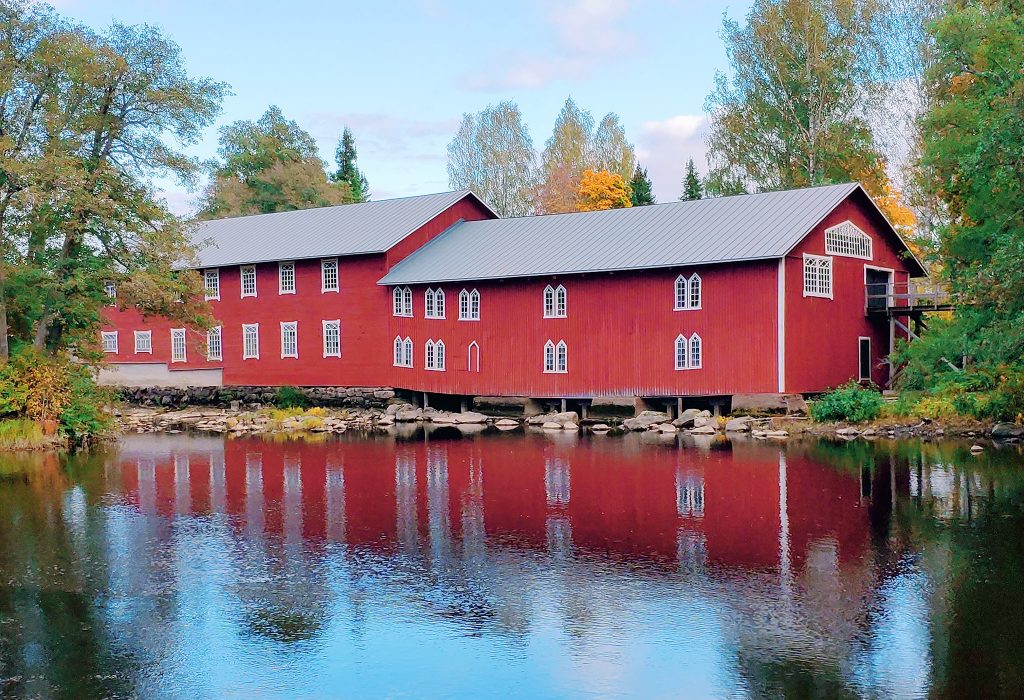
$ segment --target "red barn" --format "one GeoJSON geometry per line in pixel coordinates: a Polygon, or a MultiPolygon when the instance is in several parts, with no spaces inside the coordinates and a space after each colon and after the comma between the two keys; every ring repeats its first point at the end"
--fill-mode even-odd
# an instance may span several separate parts
{"type": "Polygon", "coordinates": [[[126,384],[388,387],[425,394],[573,400],[696,397],[823,391],[853,378],[885,385],[896,325],[886,315],[867,312],[866,283],[904,284],[925,270],[859,184],[846,184],[605,211],[500,219],[469,191],[205,222],[195,234],[213,312],[220,324],[208,336],[112,307],[104,336],[113,381],[126,384]]]}

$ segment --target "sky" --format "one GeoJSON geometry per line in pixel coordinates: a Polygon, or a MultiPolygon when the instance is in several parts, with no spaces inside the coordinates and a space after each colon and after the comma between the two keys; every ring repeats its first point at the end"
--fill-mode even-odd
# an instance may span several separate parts
{"type": "MultiPolygon", "coordinates": [[[[607,112],[618,113],[643,165],[648,168],[658,202],[677,199],[686,161],[690,156],[704,170],[706,121],[703,105],[717,72],[727,68],[720,32],[724,12],[738,20],[748,11],[750,0],[723,2],[690,0],[526,0],[508,2],[425,0],[397,2],[214,0],[56,0],[59,12],[101,31],[114,20],[128,24],[147,23],[159,26],[181,47],[189,74],[224,81],[232,88],[218,120],[188,152],[207,159],[216,155],[218,126],[242,119],[256,119],[273,103],[316,138],[323,158],[332,163],[335,146],[345,124],[352,129],[373,199],[447,191],[446,148],[463,114],[509,98],[519,104],[538,150],[550,135],[555,117],[569,95],[598,120],[607,112]]],[[[188,214],[199,196],[172,181],[156,182],[174,211],[188,214]]]]}

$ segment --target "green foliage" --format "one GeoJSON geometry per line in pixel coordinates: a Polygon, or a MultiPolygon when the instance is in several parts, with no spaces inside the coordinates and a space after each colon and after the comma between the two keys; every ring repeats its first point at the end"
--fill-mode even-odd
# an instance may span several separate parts
{"type": "Polygon", "coordinates": [[[290,386],[283,386],[277,389],[275,399],[275,405],[281,408],[287,409],[292,408],[299,408],[304,409],[310,405],[309,399],[300,389],[290,386]]]}
{"type": "Polygon", "coordinates": [[[682,193],[680,197],[680,201],[690,201],[702,199],[703,194],[703,187],[700,179],[696,171],[694,162],[691,157],[687,162],[682,193]]]}
{"type": "Polygon", "coordinates": [[[643,167],[638,162],[630,183],[632,206],[641,206],[655,203],[656,201],[653,191],[653,185],[649,177],[647,169],[643,167]]]}
{"type": "Polygon", "coordinates": [[[72,365],[68,375],[68,391],[69,399],[60,417],[61,426],[71,439],[76,442],[100,435],[111,428],[111,417],[106,408],[114,403],[116,397],[112,388],[98,385],[90,368],[82,365],[72,365]]]}
{"type": "Polygon", "coordinates": [[[336,149],[335,158],[338,168],[331,176],[332,182],[346,183],[350,190],[353,203],[359,203],[369,200],[369,185],[364,173],[359,168],[357,164],[357,152],[353,135],[350,129],[346,126],[336,149]]]}
{"type": "Polygon", "coordinates": [[[810,405],[811,416],[815,421],[824,422],[842,421],[851,422],[863,422],[873,420],[879,416],[882,410],[883,400],[876,388],[865,388],[855,382],[850,382],[824,395],[810,405]]]}

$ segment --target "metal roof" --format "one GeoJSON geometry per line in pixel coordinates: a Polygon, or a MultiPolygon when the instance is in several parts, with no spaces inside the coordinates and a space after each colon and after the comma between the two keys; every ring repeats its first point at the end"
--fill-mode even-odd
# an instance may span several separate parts
{"type": "Polygon", "coordinates": [[[397,264],[379,283],[385,285],[426,283],[656,268],[783,257],[843,200],[861,187],[855,183],[600,211],[466,222],[460,222],[397,264]]]}
{"type": "Polygon", "coordinates": [[[200,222],[191,235],[198,248],[198,267],[217,267],[230,265],[385,252],[422,225],[467,196],[476,196],[467,190],[361,203],[222,219],[200,222]]]}

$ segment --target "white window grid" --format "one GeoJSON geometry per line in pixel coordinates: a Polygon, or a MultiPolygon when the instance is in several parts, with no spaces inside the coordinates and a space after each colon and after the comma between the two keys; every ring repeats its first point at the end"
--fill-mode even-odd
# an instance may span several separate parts
{"type": "Polygon", "coordinates": [[[171,363],[177,363],[186,362],[187,357],[186,342],[186,330],[182,328],[180,329],[171,329],[170,333],[171,337],[171,363]]]}
{"type": "Polygon", "coordinates": [[[257,297],[257,284],[256,269],[255,265],[244,265],[240,267],[241,289],[241,297],[257,297]]]}
{"type": "Polygon", "coordinates": [[[279,265],[279,294],[296,294],[296,267],[294,262],[281,262],[279,265]]]}
{"type": "Polygon", "coordinates": [[[701,369],[703,353],[702,340],[698,334],[695,333],[689,337],[681,333],[675,340],[674,349],[675,370],[680,370],[701,369]]]}
{"type": "Polygon", "coordinates": [[[433,371],[445,371],[445,346],[444,342],[440,340],[436,341],[429,339],[425,345],[425,369],[433,371]]]}
{"type": "Polygon", "coordinates": [[[413,315],[412,306],[412,290],[408,287],[395,287],[393,290],[393,315],[401,317],[410,317],[413,315]]]}
{"type": "Polygon", "coordinates": [[[544,373],[567,373],[567,346],[564,340],[560,340],[557,344],[552,340],[549,339],[545,344],[544,349],[544,373]]]}
{"type": "Polygon", "coordinates": [[[543,295],[544,303],[544,318],[565,318],[567,315],[567,292],[564,286],[560,285],[556,287],[549,285],[545,287],[543,295]]]}
{"type": "Polygon", "coordinates": [[[436,319],[445,319],[445,294],[443,290],[439,288],[435,290],[428,288],[425,292],[425,318],[436,319]]]}
{"type": "Polygon", "coordinates": [[[323,355],[325,358],[330,357],[341,357],[341,348],[340,319],[326,320],[322,321],[323,335],[323,355]]]}
{"type": "Polygon", "coordinates": [[[480,320],[480,294],[478,290],[474,289],[471,291],[464,289],[460,292],[459,299],[459,320],[480,320]]]}
{"type": "Polygon", "coordinates": [[[144,353],[152,354],[152,333],[151,329],[146,331],[134,331],[134,350],[135,354],[144,353]]]}
{"type": "Polygon", "coordinates": [[[205,300],[220,300],[220,280],[219,269],[204,270],[204,278],[205,300]]]}
{"type": "Polygon", "coordinates": [[[702,280],[699,274],[695,273],[688,277],[680,275],[676,278],[674,285],[674,310],[697,310],[701,308],[702,304],[702,280]]]}
{"type": "Polygon", "coordinates": [[[101,336],[103,351],[106,353],[111,353],[118,354],[118,331],[113,331],[111,332],[102,332],[101,336]]]}
{"type": "Polygon", "coordinates": [[[243,359],[259,359],[259,323],[254,324],[242,324],[243,338],[243,359]]]}
{"type": "Polygon", "coordinates": [[[872,249],[872,238],[850,221],[846,221],[825,230],[825,254],[843,256],[871,260],[873,256],[872,249]]]}
{"type": "Polygon", "coordinates": [[[219,326],[208,329],[207,336],[207,361],[218,361],[222,360],[223,354],[222,328],[219,326]]]}
{"type": "Polygon", "coordinates": [[[803,254],[803,296],[810,297],[833,298],[832,263],[832,257],[803,254]]]}
{"type": "Polygon", "coordinates": [[[404,340],[399,336],[394,339],[394,357],[393,362],[394,366],[411,368],[413,365],[413,345],[412,340],[407,336],[404,340]]]}
{"type": "Polygon", "coordinates": [[[280,322],[281,340],[281,358],[298,358],[297,321],[280,322]]]}
{"type": "Polygon", "coordinates": [[[104,282],[104,292],[111,301],[116,300],[116,285],[113,281],[109,280],[104,282]]]}
{"type": "Polygon", "coordinates": [[[334,259],[322,259],[321,261],[322,292],[338,292],[340,288],[339,267],[338,261],[335,257],[334,259]]]}

